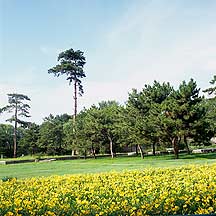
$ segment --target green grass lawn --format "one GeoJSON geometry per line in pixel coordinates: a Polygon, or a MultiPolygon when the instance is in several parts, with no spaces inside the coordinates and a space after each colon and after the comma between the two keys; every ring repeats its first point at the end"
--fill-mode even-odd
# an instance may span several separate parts
{"type": "Polygon", "coordinates": [[[120,157],[112,159],[110,158],[86,159],[87,160],[82,159],[61,161],[30,163],[17,164],[5,165],[0,165],[0,179],[7,176],[8,177],[24,178],[44,176],[57,175],[72,174],[91,173],[95,173],[112,171],[116,171],[131,170],[136,169],[138,170],[153,167],[169,167],[180,166],[188,164],[203,164],[216,163],[216,153],[210,153],[208,154],[201,154],[185,155],[187,154],[180,155],[180,159],[177,160],[173,159],[173,155],[159,156],[149,156],[142,160],[140,157],[120,157]]]}

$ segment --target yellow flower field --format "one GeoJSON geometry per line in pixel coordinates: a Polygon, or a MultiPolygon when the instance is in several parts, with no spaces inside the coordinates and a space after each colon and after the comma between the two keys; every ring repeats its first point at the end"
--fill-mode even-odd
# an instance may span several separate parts
{"type": "Polygon", "coordinates": [[[141,171],[127,171],[118,173],[116,172],[97,174],[58,176],[54,176],[43,178],[35,178],[20,180],[13,179],[9,181],[5,182],[0,181],[0,215],[97,215],[159,215],[192,214],[205,214],[216,213],[216,164],[212,165],[196,166],[185,166],[177,168],[154,168],[141,171]]]}

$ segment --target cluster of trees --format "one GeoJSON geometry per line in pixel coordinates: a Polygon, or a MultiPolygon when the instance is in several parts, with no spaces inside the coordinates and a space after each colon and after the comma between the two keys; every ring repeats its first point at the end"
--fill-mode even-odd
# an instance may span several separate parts
{"type": "Polygon", "coordinates": [[[19,118],[25,117],[29,117],[29,111],[30,107],[28,103],[30,100],[27,95],[17,94],[8,94],[8,105],[0,109],[0,114],[3,112],[13,112],[12,117],[7,121],[14,122],[14,125],[0,124],[0,154],[10,157],[15,157],[22,154],[37,154],[42,153],[50,155],[57,154],[67,154],[71,151],[76,152],[85,156],[90,153],[95,156],[98,153],[111,153],[113,158],[116,152],[120,152],[130,150],[140,151],[142,158],[145,151],[151,148],[154,155],[158,149],[173,148],[175,157],[178,158],[180,149],[186,149],[190,154],[190,145],[208,145],[216,130],[216,99],[215,95],[216,89],[216,75],[211,82],[212,86],[206,90],[212,97],[208,99],[200,95],[200,90],[197,86],[196,82],[192,79],[188,82],[183,81],[176,90],[168,83],[160,83],[156,81],[151,85],[145,85],[141,91],[134,89],[131,92],[125,105],[121,105],[115,101],[103,101],[97,105],[93,105],[88,109],[83,110],[77,115],[77,95],[83,95],[83,88],[81,80],[85,77],[84,66],[86,62],[83,51],[70,49],[59,54],[58,59],[58,64],[47,71],[57,77],[61,75],[65,75],[70,84],[73,83],[74,95],[74,113],[72,117],[67,114],[54,116],[50,114],[41,125],[25,121],[19,118]]]}
{"type": "MultiPolygon", "coordinates": [[[[83,87],[81,83],[81,79],[85,77],[85,73],[83,68],[86,62],[83,52],[79,50],[75,51],[71,48],[71,49],[64,51],[59,54],[58,59],[59,64],[48,70],[48,73],[54,74],[54,76],[58,77],[61,75],[66,75],[69,82],[69,84],[74,83],[74,113],[73,117],[74,123],[77,113],[77,96],[78,92],[81,97],[83,93],[83,87]]],[[[17,143],[18,131],[17,126],[19,123],[22,127],[35,125],[25,121],[20,120],[18,117],[30,117],[29,111],[30,106],[24,101],[30,100],[27,95],[17,94],[8,94],[8,105],[0,109],[0,114],[3,112],[14,112],[13,116],[6,121],[14,122],[13,135],[13,157],[17,157],[17,143]]],[[[7,144],[3,144],[9,146],[9,149],[11,149],[11,145],[7,144]]],[[[2,142],[8,143],[6,140],[2,142]]],[[[0,147],[0,151],[1,153],[1,145],[0,147]]]]}
{"type": "MultiPolygon", "coordinates": [[[[142,158],[145,151],[152,149],[153,155],[158,150],[169,148],[173,148],[176,158],[178,158],[180,149],[186,149],[190,154],[190,145],[209,145],[211,138],[215,136],[216,128],[216,105],[215,88],[214,86],[206,90],[213,95],[210,99],[200,95],[201,93],[195,81],[192,79],[188,82],[182,82],[176,90],[168,83],[160,83],[156,81],[151,85],[145,85],[141,91],[134,89],[129,93],[128,99],[125,105],[121,105],[115,101],[104,101],[87,109],[83,109],[76,117],[76,122],[70,115],[66,114],[54,116],[50,115],[46,117],[41,125],[36,124],[19,120],[18,116],[28,116],[28,110],[29,106],[22,101],[30,99],[26,96],[20,95],[9,95],[9,100],[10,104],[1,110],[13,109],[14,115],[10,120],[16,122],[15,126],[3,124],[0,124],[0,153],[10,157],[14,154],[14,129],[17,126],[16,132],[17,151],[18,155],[25,154],[42,154],[54,155],[68,154],[75,149],[77,153],[85,156],[89,154],[95,155],[98,153],[111,153],[113,158],[117,152],[130,151],[140,151],[142,158]],[[21,127],[17,127],[18,123],[21,127]]],[[[211,83],[215,85],[216,79],[216,75],[211,83]]]]}

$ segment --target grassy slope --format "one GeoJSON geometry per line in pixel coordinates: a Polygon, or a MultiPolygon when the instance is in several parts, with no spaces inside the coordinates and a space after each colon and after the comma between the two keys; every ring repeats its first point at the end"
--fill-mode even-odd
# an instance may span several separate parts
{"type": "Polygon", "coordinates": [[[179,160],[174,160],[172,155],[164,156],[149,156],[142,160],[138,157],[121,157],[113,159],[109,158],[91,159],[83,160],[57,161],[50,162],[44,163],[28,163],[20,164],[4,165],[0,165],[0,178],[7,176],[11,177],[24,178],[42,176],[56,175],[84,173],[94,173],[112,171],[118,171],[136,169],[141,169],[153,167],[166,167],[179,166],[189,164],[197,164],[216,163],[216,153],[212,153],[210,154],[184,155],[181,155],[179,160]]]}

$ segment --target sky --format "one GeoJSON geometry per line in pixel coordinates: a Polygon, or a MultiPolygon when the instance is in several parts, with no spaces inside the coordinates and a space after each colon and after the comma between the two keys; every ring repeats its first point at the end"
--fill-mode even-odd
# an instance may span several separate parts
{"type": "MultiPolygon", "coordinates": [[[[121,0],[84,0],[80,1],[70,0],[0,0],[0,107],[6,106],[8,99],[7,94],[12,93],[25,94],[31,98],[30,107],[31,121],[41,124],[44,118],[50,114],[56,115],[66,113],[73,114],[73,86],[68,83],[65,76],[56,78],[52,74],[48,74],[48,70],[57,64],[57,58],[59,53],[71,48],[83,51],[86,58],[86,64],[84,68],[87,77],[82,80],[84,95],[78,98],[78,109],[88,108],[92,105],[104,100],[115,100],[123,104],[127,101],[128,93],[134,88],[141,90],[145,84],[152,84],[154,80],[161,82],[170,82],[176,89],[183,80],[189,81],[191,77],[196,80],[198,87],[204,89],[209,87],[209,82],[216,73],[216,0],[121,0]]],[[[1,114],[0,123],[5,121],[7,114],[1,114]]]]}

